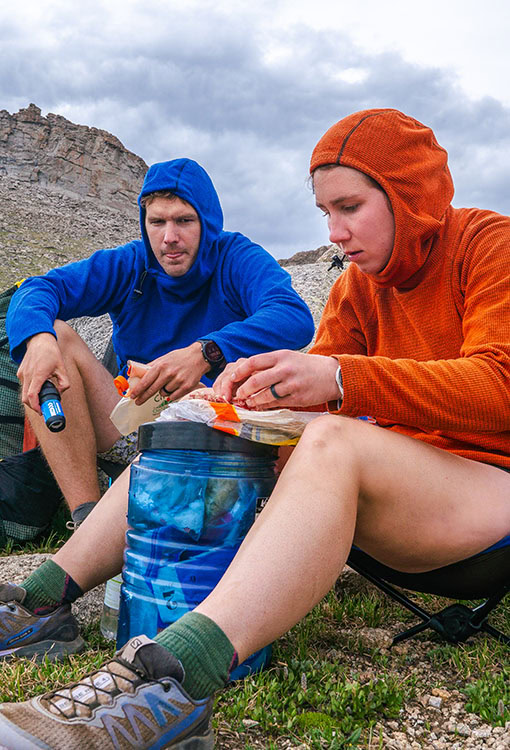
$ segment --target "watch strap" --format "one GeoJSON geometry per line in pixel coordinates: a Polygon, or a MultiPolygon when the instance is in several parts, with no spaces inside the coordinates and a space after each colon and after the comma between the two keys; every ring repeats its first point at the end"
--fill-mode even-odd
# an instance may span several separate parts
{"type": "Polygon", "coordinates": [[[218,344],[213,339],[199,339],[197,340],[201,345],[202,356],[209,365],[211,369],[205,374],[211,378],[216,378],[226,365],[226,360],[218,344]]]}

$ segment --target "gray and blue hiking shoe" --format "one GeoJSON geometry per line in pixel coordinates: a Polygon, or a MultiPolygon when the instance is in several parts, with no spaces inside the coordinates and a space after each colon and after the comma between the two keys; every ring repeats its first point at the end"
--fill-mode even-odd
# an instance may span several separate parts
{"type": "Polygon", "coordinates": [[[80,652],[86,645],[79,634],[79,626],[73,615],[69,604],[63,605],[48,613],[35,613],[24,607],[23,603],[27,592],[21,587],[10,584],[1,584],[0,589],[0,660],[14,657],[34,657],[38,660],[46,658],[50,661],[61,660],[65,655],[80,652]]]}
{"type": "Polygon", "coordinates": [[[183,670],[181,664],[163,647],[145,636],[132,638],[107,664],[78,682],[20,704],[0,704],[0,747],[12,750],[83,750],[136,750],[172,748],[183,750],[211,750],[214,746],[214,735],[211,727],[212,699],[192,700],[182,688],[183,670]]]}

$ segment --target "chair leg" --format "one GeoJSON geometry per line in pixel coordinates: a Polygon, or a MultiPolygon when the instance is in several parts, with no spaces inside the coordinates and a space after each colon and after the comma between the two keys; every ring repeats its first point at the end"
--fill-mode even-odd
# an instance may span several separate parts
{"type": "Polygon", "coordinates": [[[381,590],[398,603],[410,610],[414,614],[420,617],[427,622],[432,615],[412,601],[406,596],[402,594],[391,585],[382,579],[375,576],[365,570],[349,559],[348,564],[351,568],[368,580],[375,586],[381,590]]]}
{"type": "Polygon", "coordinates": [[[472,609],[462,604],[453,604],[432,615],[385,581],[365,570],[349,559],[348,565],[380,589],[391,598],[421,618],[423,622],[412,627],[395,636],[392,642],[392,646],[405,640],[427,629],[431,629],[439,634],[448,642],[454,644],[465,642],[469,637],[481,631],[485,632],[505,644],[510,645],[510,639],[502,633],[487,623],[486,619],[489,613],[508,592],[508,587],[491,597],[484,603],[472,609]]]}
{"type": "Polygon", "coordinates": [[[429,617],[426,621],[418,624],[394,637],[392,646],[409,638],[427,629],[431,629],[439,634],[448,642],[454,644],[463,643],[471,636],[483,631],[505,644],[510,645],[510,639],[502,633],[484,621],[480,623],[473,622],[474,610],[461,604],[454,604],[429,617]]]}
{"type": "Polygon", "coordinates": [[[485,632],[489,634],[496,639],[501,642],[509,646],[510,646],[510,638],[499,631],[489,624],[487,623],[483,623],[480,629],[485,632]]]}
{"type": "Polygon", "coordinates": [[[430,620],[418,624],[398,634],[393,638],[391,646],[392,647],[401,642],[402,642],[427,629],[430,627],[430,620]]]}
{"type": "Polygon", "coordinates": [[[473,621],[474,624],[482,624],[491,610],[505,597],[508,592],[510,587],[508,586],[498,593],[488,598],[484,603],[473,609],[474,616],[473,621]]]}

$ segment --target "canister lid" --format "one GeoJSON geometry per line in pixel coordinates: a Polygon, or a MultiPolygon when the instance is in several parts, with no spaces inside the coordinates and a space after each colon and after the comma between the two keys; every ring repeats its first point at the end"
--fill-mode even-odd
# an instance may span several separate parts
{"type": "Polygon", "coordinates": [[[271,458],[277,458],[277,447],[241,438],[210,427],[203,423],[162,421],[145,423],[138,428],[138,439],[137,446],[139,451],[152,450],[193,450],[216,451],[239,453],[271,458]]]}

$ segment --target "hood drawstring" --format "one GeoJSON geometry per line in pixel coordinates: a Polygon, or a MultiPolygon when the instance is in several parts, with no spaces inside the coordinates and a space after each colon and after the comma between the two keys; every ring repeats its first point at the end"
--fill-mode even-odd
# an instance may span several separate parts
{"type": "Polygon", "coordinates": [[[137,295],[140,296],[143,294],[142,287],[146,277],[148,273],[147,269],[144,269],[140,275],[139,282],[136,289],[135,287],[133,290],[133,295],[137,295]]]}

